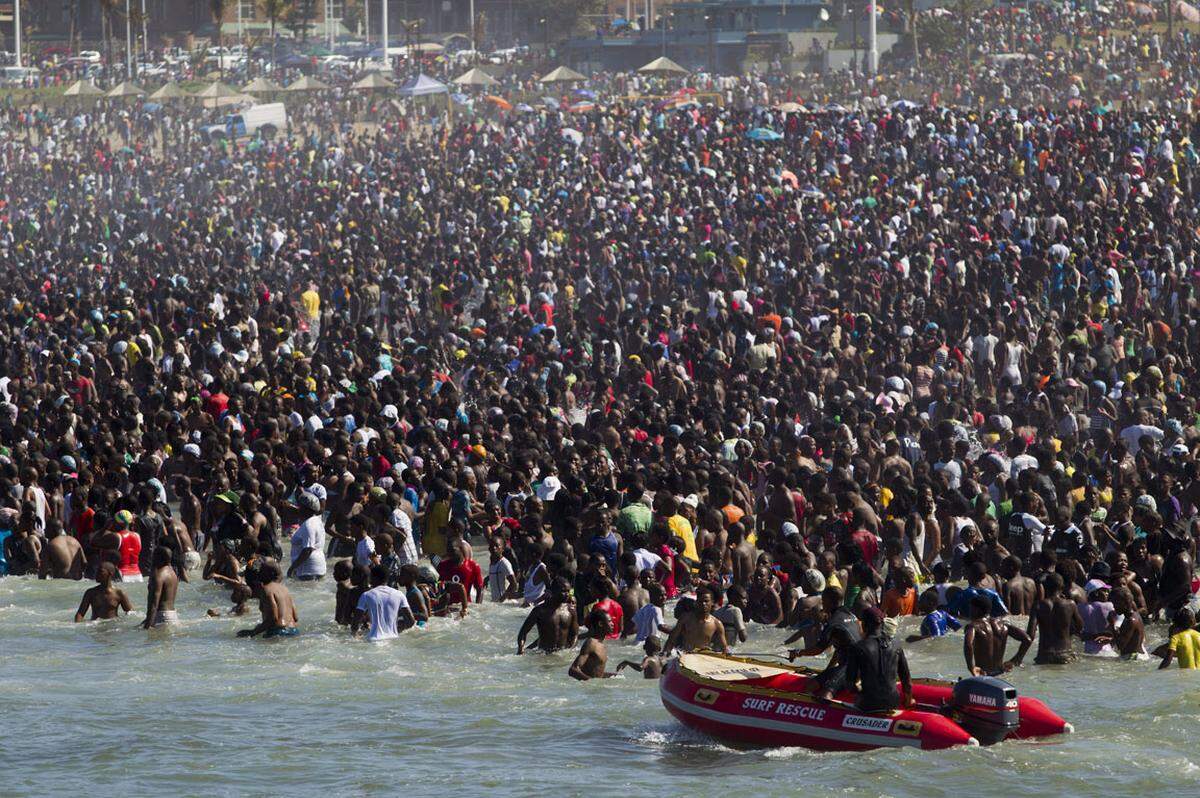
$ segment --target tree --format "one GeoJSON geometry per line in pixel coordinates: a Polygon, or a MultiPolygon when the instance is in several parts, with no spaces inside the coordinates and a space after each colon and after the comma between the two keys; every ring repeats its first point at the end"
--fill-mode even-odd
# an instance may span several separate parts
{"type": "Polygon", "coordinates": [[[112,66],[113,56],[113,46],[112,39],[115,19],[121,15],[122,0],[99,0],[101,13],[102,34],[105,44],[105,74],[107,75],[112,66]]]}
{"type": "Polygon", "coordinates": [[[291,13],[292,3],[288,0],[259,0],[259,6],[263,14],[270,23],[271,49],[271,58],[273,70],[277,71],[278,67],[276,55],[276,25],[291,13]]]}
{"type": "Polygon", "coordinates": [[[476,18],[473,22],[473,38],[474,46],[477,51],[483,47],[487,34],[488,20],[486,12],[482,11],[477,13],[476,18]]]}
{"type": "Polygon", "coordinates": [[[341,19],[341,24],[349,30],[358,33],[361,27],[365,12],[364,4],[363,0],[345,0],[343,10],[343,15],[341,19]]]}
{"type": "Polygon", "coordinates": [[[209,0],[209,9],[214,25],[214,45],[217,49],[218,53],[218,68],[222,81],[224,78],[224,66],[225,60],[220,53],[220,49],[222,45],[222,27],[224,20],[226,8],[228,0],[209,0]]]}
{"type": "Polygon", "coordinates": [[[298,36],[303,42],[307,42],[309,31],[312,26],[317,14],[316,0],[294,0],[287,18],[286,25],[292,31],[294,36],[298,36]]]}
{"type": "Polygon", "coordinates": [[[565,38],[581,31],[585,24],[586,16],[604,12],[604,0],[529,0],[526,6],[530,19],[546,19],[548,23],[547,35],[557,39],[565,38]]]}
{"type": "Polygon", "coordinates": [[[912,43],[913,57],[913,67],[915,71],[920,71],[920,46],[918,34],[918,16],[916,8],[916,0],[905,0],[905,11],[909,26],[912,43]]]}

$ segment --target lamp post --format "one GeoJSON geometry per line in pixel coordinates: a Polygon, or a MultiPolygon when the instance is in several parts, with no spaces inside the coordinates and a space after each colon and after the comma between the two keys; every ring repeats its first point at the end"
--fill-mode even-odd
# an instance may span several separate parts
{"type": "Polygon", "coordinates": [[[548,22],[547,18],[543,17],[539,21],[543,28],[543,41],[544,45],[543,54],[543,58],[548,59],[549,57],[549,45],[548,22]]]}
{"type": "Polygon", "coordinates": [[[380,0],[381,8],[382,9],[381,30],[383,53],[385,68],[385,72],[391,72],[391,63],[388,48],[389,39],[388,34],[389,29],[388,20],[388,0],[380,0]]]}
{"type": "Polygon", "coordinates": [[[22,67],[22,42],[21,19],[21,0],[15,0],[14,9],[14,33],[15,55],[15,67],[22,67]]]}

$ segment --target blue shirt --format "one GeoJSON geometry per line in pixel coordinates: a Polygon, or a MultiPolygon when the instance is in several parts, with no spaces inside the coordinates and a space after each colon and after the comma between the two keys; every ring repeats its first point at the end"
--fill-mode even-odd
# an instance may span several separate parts
{"type": "Polygon", "coordinates": [[[939,609],[927,614],[921,625],[921,634],[928,637],[937,637],[946,635],[950,631],[956,631],[960,629],[961,625],[954,616],[944,610],[939,609]]]}
{"type": "Polygon", "coordinates": [[[965,617],[968,613],[969,604],[974,596],[985,596],[991,601],[991,616],[998,617],[1008,614],[1008,609],[999,595],[994,591],[989,589],[973,587],[967,587],[959,592],[949,603],[946,608],[951,613],[959,617],[965,617]]]}

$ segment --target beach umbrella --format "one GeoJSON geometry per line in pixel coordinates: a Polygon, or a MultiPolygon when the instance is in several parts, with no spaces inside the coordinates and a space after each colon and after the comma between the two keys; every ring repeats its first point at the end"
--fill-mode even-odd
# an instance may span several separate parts
{"type": "Polygon", "coordinates": [[[780,174],[780,178],[781,182],[787,182],[795,189],[799,189],[799,181],[796,175],[791,170],[783,170],[780,174]]]}
{"type": "Polygon", "coordinates": [[[305,75],[296,80],[283,90],[289,92],[314,91],[325,90],[332,87],[313,77],[305,75]]]}
{"type": "Polygon", "coordinates": [[[784,113],[804,113],[808,110],[802,105],[795,102],[784,102],[775,107],[776,109],[784,113]]]}
{"type": "Polygon", "coordinates": [[[567,111],[574,113],[587,113],[593,111],[596,107],[595,103],[588,101],[582,101],[568,106],[567,111]]]}
{"type": "Polygon", "coordinates": [[[688,74],[688,70],[665,56],[655,59],[639,68],[638,72],[649,74],[670,74],[683,75],[688,74]]]}
{"type": "Polygon", "coordinates": [[[378,72],[371,72],[353,84],[352,88],[358,90],[373,90],[394,88],[396,84],[378,72]]]}
{"type": "Polygon", "coordinates": [[[97,87],[91,82],[82,80],[78,80],[63,91],[63,96],[90,97],[96,97],[103,96],[105,92],[97,87]]]}
{"type": "Polygon", "coordinates": [[[205,107],[215,108],[237,103],[244,95],[238,90],[219,81],[214,81],[193,95],[200,100],[205,107]]]}
{"type": "Polygon", "coordinates": [[[485,95],[484,100],[495,105],[502,110],[512,110],[513,106],[510,102],[496,95],[485,95]]]}
{"type": "Polygon", "coordinates": [[[520,103],[515,106],[515,110],[518,112],[525,113],[533,112],[535,108],[525,103],[520,103]]]}
{"type": "Polygon", "coordinates": [[[176,83],[167,83],[148,96],[150,100],[160,101],[187,98],[193,96],[176,83]]]}
{"type": "Polygon", "coordinates": [[[486,72],[476,67],[471,69],[454,79],[453,83],[460,86],[470,86],[487,87],[499,85],[499,81],[486,72]]]}
{"type": "Polygon", "coordinates": [[[448,93],[448,87],[444,84],[427,75],[422,73],[403,84],[397,91],[400,96],[411,97],[417,97],[443,93],[448,93]]]}
{"type": "Polygon", "coordinates": [[[211,100],[227,98],[238,97],[242,94],[238,90],[219,81],[214,81],[193,95],[200,99],[211,100]]]}
{"type": "Polygon", "coordinates": [[[904,99],[899,99],[890,104],[889,108],[896,110],[901,110],[906,112],[916,110],[920,108],[920,104],[904,99]]]}
{"type": "Polygon", "coordinates": [[[560,104],[556,98],[545,96],[541,98],[542,104],[549,108],[556,110],[560,109],[560,104]]]}
{"type": "Polygon", "coordinates": [[[565,66],[560,66],[540,78],[539,83],[547,84],[577,82],[586,80],[585,76],[565,66]]]}
{"type": "Polygon", "coordinates": [[[120,83],[104,95],[109,98],[123,98],[144,96],[145,92],[142,88],[129,81],[125,81],[120,83]]]}
{"type": "Polygon", "coordinates": [[[241,88],[243,92],[249,94],[271,94],[283,91],[281,86],[265,77],[260,76],[251,81],[241,88]]]}
{"type": "Polygon", "coordinates": [[[782,134],[767,128],[754,128],[746,134],[746,138],[755,141],[761,141],[765,142],[782,140],[782,134]]]}
{"type": "Polygon", "coordinates": [[[573,128],[562,128],[561,133],[562,137],[578,146],[582,144],[584,137],[582,132],[573,128]]]}

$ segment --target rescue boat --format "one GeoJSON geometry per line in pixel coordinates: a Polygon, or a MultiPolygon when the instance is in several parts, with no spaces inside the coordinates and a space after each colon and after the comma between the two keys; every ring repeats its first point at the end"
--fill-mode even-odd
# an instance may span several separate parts
{"type": "Polygon", "coordinates": [[[660,695],[666,709],[685,725],[731,745],[746,747],[804,747],[821,751],[859,751],[885,747],[913,747],[931,751],[961,745],[988,745],[1007,739],[1024,739],[1072,732],[1071,726],[1036,698],[1018,697],[1015,687],[1000,679],[976,676],[955,682],[923,679],[913,681],[914,707],[879,713],[861,712],[853,706],[854,694],[842,692],[826,703],[813,696],[815,671],[803,667],[706,652],[683,654],[669,662],[660,680],[660,695]]]}

